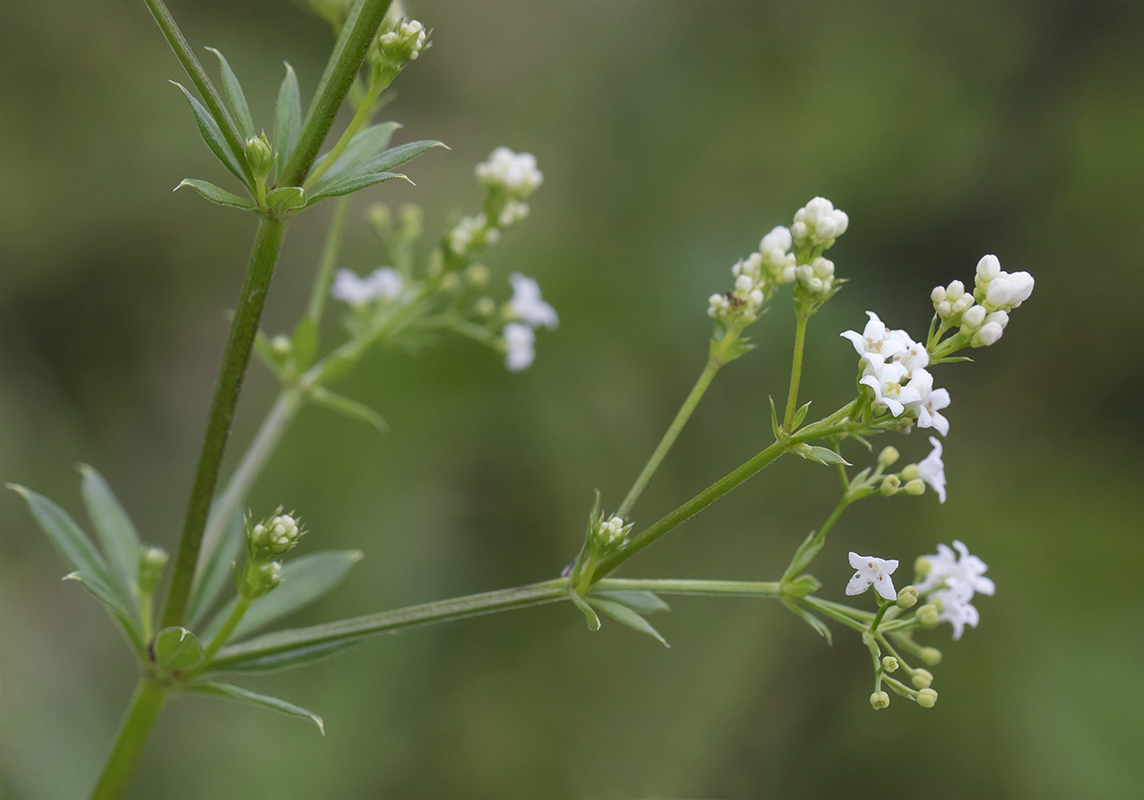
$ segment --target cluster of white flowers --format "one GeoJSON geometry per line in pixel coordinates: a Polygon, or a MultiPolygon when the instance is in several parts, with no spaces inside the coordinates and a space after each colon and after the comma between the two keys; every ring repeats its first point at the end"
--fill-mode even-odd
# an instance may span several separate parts
{"type": "Polygon", "coordinates": [[[473,217],[463,217],[453,228],[449,234],[449,242],[451,251],[457,255],[468,255],[486,245],[495,244],[500,240],[500,232],[497,227],[491,226],[483,213],[473,217]]]}
{"type": "Polygon", "coordinates": [[[919,427],[926,428],[932,427],[944,436],[948,434],[949,422],[940,412],[950,405],[949,392],[942,388],[935,389],[932,376],[926,369],[929,363],[929,355],[924,345],[913,340],[906,331],[899,329],[889,330],[874,312],[868,311],[869,320],[862,333],[846,331],[839,335],[850,340],[861,359],[863,372],[860,382],[874,392],[874,407],[888,410],[895,418],[907,411],[916,417],[919,427]]]}
{"type": "Polygon", "coordinates": [[[953,639],[960,640],[966,625],[976,627],[979,621],[979,613],[971,602],[977,592],[991,597],[995,591],[994,581],[983,576],[988,567],[981,559],[970,554],[967,547],[956,539],[953,544],[958,553],[944,544],[938,544],[938,553],[922,557],[917,564],[919,573],[924,573],[923,580],[917,584],[918,591],[927,595],[927,600],[938,605],[940,609],[939,619],[950,623],[953,628],[953,639]]]}
{"type": "Polygon", "coordinates": [[[862,594],[873,586],[878,594],[888,601],[896,601],[897,593],[893,586],[891,576],[899,564],[898,560],[886,560],[870,556],[862,556],[854,552],[849,552],[849,558],[850,564],[856,571],[847,586],[845,591],[847,595],[852,596],[862,594]]]}
{"type": "Polygon", "coordinates": [[[974,347],[990,346],[1001,338],[1009,320],[1009,312],[1018,307],[1031,296],[1036,281],[1026,272],[1007,273],[1001,270],[998,258],[993,255],[986,255],[977,263],[974,290],[972,294],[966,291],[963,282],[955,280],[945,287],[935,287],[931,295],[935,310],[944,323],[951,326],[957,325],[970,336],[970,345],[974,347]]]}
{"type": "Polygon", "coordinates": [[[408,61],[416,60],[427,45],[428,32],[420,21],[416,20],[402,22],[395,28],[380,35],[378,39],[378,49],[383,58],[393,63],[398,64],[408,61]]]}
{"type": "Polygon", "coordinates": [[[732,273],[735,278],[735,289],[725,294],[712,294],[709,299],[708,316],[726,322],[734,318],[744,325],[752,323],[757,320],[761,308],[779,285],[792,282],[795,278],[796,256],[791,252],[792,238],[790,230],[783,226],[777,226],[762,238],[758,250],[735,264],[732,268],[732,273]]]}
{"type": "Polygon", "coordinates": [[[391,267],[380,267],[363,279],[350,269],[339,269],[335,274],[331,290],[331,296],[352,306],[359,309],[378,299],[392,300],[400,296],[404,287],[403,279],[400,273],[391,267]]]}
{"type": "Polygon", "coordinates": [[[555,331],[559,324],[559,318],[554,308],[544,301],[536,279],[514,272],[509,279],[513,289],[513,296],[505,305],[505,315],[514,321],[505,325],[502,333],[506,349],[505,365],[511,371],[522,371],[530,366],[535,356],[535,328],[542,327],[555,331]]]}
{"type": "Polygon", "coordinates": [[[940,503],[944,503],[946,499],[946,478],[944,472],[944,464],[942,460],[943,447],[941,443],[936,437],[930,436],[929,441],[932,447],[930,454],[916,465],[917,476],[934,490],[938,497],[940,503]]]}
{"type": "Polygon", "coordinates": [[[833,262],[819,255],[809,263],[796,266],[796,276],[800,285],[811,295],[817,298],[826,299],[831,293],[835,285],[835,267],[833,262]]]}
{"type": "Polygon", "coordinates": [[[518,200],[526,198],[541,185],[543,178],[542,172],[538,170],[536,158],[530,153],[515,153],[507,147],[500,146],[494,150],[487,161],[478,164],[475,169],[476,176],[482,185],[487,188],[504,190],[507,194],[518,200]]]}
{"type": "Polygon", "coordinates": [[[499,228],[507,228],[512,226],[527,218],[530,212],[529,204],[516,200],[510,200],[504,206],[497,218],[499,228]]]}
{"type": "Polygon", "coordinates": [[[849,219],[846,213],[834,207],[830,200],[822,197],[816,197],[796,212],[791,230],[795,246],[801,248],[808,244],[814,247],[830,248],[838,237],[847,231],[849,219]]]}

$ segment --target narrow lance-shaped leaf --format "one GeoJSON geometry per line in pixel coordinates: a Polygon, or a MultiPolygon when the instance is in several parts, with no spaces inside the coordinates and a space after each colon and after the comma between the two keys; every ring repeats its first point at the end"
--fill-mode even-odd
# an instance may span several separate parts
{"type": "MultiPolygon", "coordinates": [[[[282,570],[280,585],[268,594],[253,603],[233,632],[231,639],[237,641],[280,618],[300,609],[322,597],[343,580],[350,568],[363,558],[360,550],[318,552],[287,561],[282,570]]],[[[212,639],[238,604],[236,597],[221,609],[204,631],[203,639],[212,639]]]]}
{"type": "Polygon", "coordinates": [[[826,465],[840,465],[851,466],[850,462],[846,461],[842,456],[829,448],[818,446],[812,446],[803,444],[793,450],[804,458],[826,465]]]}
{"type": "Polygon", "coordinates": [[[400,173],[380,172],[353,176],[348,176],[342,181],[326,187],[321,193],[315,192],[310,194],[307,204],[308,207],[328,198],[345,195],[376,184],[394,179],[401,179],[414,184],[406,175],[400,173]]]}
{"type": "Polygon", "coordinates": [[[292,345],[295,367],[299,372],[303,372],[313,364],[319,346],[318,329],[312,317],[307,315],[300,321],[293,334],[292,345]]]}
{"type": "Polygon", "coordinates": [[[316,198],[345,194],[378,182],[376,176],[390,173],[392,169],[411,160],[433,147],[446,147],[439,141],[424,140],[405,144],[389,149],[350,168],[339,170],[338,174],[332,177],[327,174],[313,187],[312,196],[316,198]]]}
{"type": "Polygon", "coordinates": [[[189,103],[202,137],[214,155],[249,189],[251,185],[242,163],[229,147],[224,138],[218,125],[206,109],[186,88],[177,82],[170,81],[183,92],[189,103]]]}
{"type": "Polygon", "coordinates": [[[185,179],[172,191],[176,191],[185,186],[189,186],[195,189],[204,197],[215,204],[250,211],[257,211],[257,206],[249,200],[234,194],[206,181],[195,179],[185,179]]]}
{"type": "Polygon", "coordinates": [[[204,651],[198,640],[191,631],[181,627],[168,627],[158,632],[152,646],[154,659],[159,668],[169,673],[190,669],[200,664],[204,657],[204,651]]]}
{"type": "Polygon", "coordinates": [[[93,576],[77,570],[65,576],[63,580],[73,580],[79,582],[94,597],[102,604],[112,618],[124,639],[136,654],[142,656],[145,645],[136,621],[137,613],[133,611],[129,612],[123,605],[121,600],[109,586],[93,576]]]}
{"type": "Polygon", "coordinates": [[[631,628],[654,638],[666,647],[671,647],[662,636],[641,616],[630,608],[620,603],[596,597],[591,597],[588,602],[613,619],[631,628]]]}
{"type": "Polygon", "coordinates": [[[234,575],[232,568],[244,540],[244,528],[241,510],[236,509],[231,515],[221,539],[215,548],[193,587],[191,599],[188,608],[188,624],[192,627],[197,627],[227,584],[234,585],[234,575]]]}
{"type": "Polygon", "coordinates": [[[226,663],[219,671],[261,674],[281,671],[308,665],[318,661],[336,656],[360,643],[362,639],[333,641],[299,647],[294,649],[226,663]]]}
{"type": "Polygon", "coordinates": [[[322,406],[351,418],[366,422],[384,434],[388,429],[388,425],[380,415],[362,403],[330,391],[319,386],[313,393],[314,402],[322,406]]]}
{"type": "Polygon", "coordinates": [[[283,170],[297,143],[302,124],[302,117],[299,85],[294,69],[285,61],[286,73],[279,90],[276,107],[274,137],[274,145],[277,150],[277,164],[279,174],[283,170]]]}
{"type": "Polygon", "coordinates": [[[255,335],[254,348],[255,353],[275,375],[281,378],[284,364],[284,358],[280,353],[276,352],[270,339],[260,328],[255,335]]]}
{"type": "Polygon", "coordinates": [[[664,611],[670,611],[670,606],[657,595],[649,591],[596,591],[591,593],[591,597],[599,597],[622,604],[640,614],[646,614],[664,611]]]}
{"type": "Polygon", "coordinates": [[[82,493],[88,513],[109,563],[111,573],[117,581],[128,610],[134,611],[136,604],[135,589],[141,546],[137,532],[130,518],[106,482],[98,472],[88,465],[79,465],[82,476],[82,493]]]}
{"type": "Polygon", "coordinates": [[[785,597],[781,597],[780,600],[790,611],[801,618],[817,632],[827,640],[828,644],[832,644],[832,635],[830,630],[824,622],[800,606],[792,599],[785,597]]]}
{"type": "MultiPolygon", "coordinates": [[[[349,170],[380,154],[388,145],[394,131],[402,126],[398,123],[393,121],[370,126],[354,135],[334,164],[329,167],[318,184],[331,183],[333,179],[344,174],[349,170]]],[[[310,172],[319,168],[328,158],[331,153],[325,153],[316,161],[310,172]]]]}
{"type": "Polygon", "coordinates": [[[574,604],[583,614],[589,630],[594,631],[598,631],[601,626],[600,620],[591,607],[580,595],[573,591],[568,594],[574,604]]]}
{"type": "Polygon", "coordinates": [[[230,110],[233,114],[243,136],[248,139],[256,135],[255,128],[243,90],[235,74],[226,59],[220,51],[212,47],[206,47],[205,49],[215,54],[219,60],[224,94],[230,110]]]}
{"type": "Polygon", "coordinates": [[[187,691],[227,698],[297,717],[308,719],[318,726],[320,732],[324,735],[324,723],[321,717],[316,714],[305,709],[280,699],[255,693],[237,686],[222,683],[208,682],[193,682],[186,687],[187,691]]]}

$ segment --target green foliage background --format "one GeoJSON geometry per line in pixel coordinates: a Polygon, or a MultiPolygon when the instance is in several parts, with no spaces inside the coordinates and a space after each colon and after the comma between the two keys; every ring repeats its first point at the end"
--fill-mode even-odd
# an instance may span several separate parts
{"type": "MultiPolygon", "coordinates": [[[[299,510],[312,530],[302,549],[362,547],[367,557],[337,592],[293,621],[307,623],[551,577],[575,554],[594,487],[618,502],[702,366],[709,329],[704,297],[730,285],[730,265],[816,193],[849,212],[852,226],[830,255],[851,283],[811,324],[804,394],[831,410],[852,392],[853,353],[837,332],[862,324],[867,307],[921,336],[933,285],[970,277],[983,252],[1035,274],[1038,288],[997,347],[973,353],[979,363],[939,368],[954,397],[946,454],[950,499],[874,499],[850,511],[814,567],[828,597],[842,595],[848,548],[911,560],[959,537],[988,562],[999,594],[981,600],[982,625],[953,647],[946,626],[928,637],[945,651],[932,712],[897,699],[886,713],[869,710],[869,658],[856,638],[839,629],[832,649],[773,601],[678,599],[657,625],[674,646],[670,651],[613,623],[590,635],[575,610],[563,604],[384,637],[311,669],[243,682],[323,713],[329,731],[214,700],[176,699],[160,720],[134,787],[134,797],[268,797],[539,798],[733,797],[1120,798],[1144,793],[1141,661],[1141,254],[1144,199],[1144,5],[1124,2],[522,3],[423,0],[411,11],[434,28],[435,47],[402,75],[390,113],[406,125],[400,140],[437,137],[452,146],[409,165],[417,188],[386,183],[359,198],[344,264],[364,271],[382,260],[360,217],[369,200],[425,203],[429,230],[480,201],[471,166],[499,144],[536,153],[546,177],[529,221],[487,257],[495,272],[535,274],[563,320],[557,334],[541,335],[536,366],[516,377],[479,347],[453,338],[422,354],[380,353],[341,388],[381,409],[393,428],[385,437],[319,410],[306,410],[249,501],[259,514],[282,502],[299,510]]],[[[186,176],[231,183],[199,140],[183,100],[166,81],[180,71],[140,1],[8,3],[0,33],[0,174],[0,475],[46,493],[79,515],[78,460],[98,466],[150,541],[173,549],[253,220],[170,189],[186,176]]],[[[63,567],[15,494],[0,498],[0,795],[69,798],[86,791],[100,767],[135,677],[126,651],[82,588],[58,583],[63,567]]],[[[782,461],[624,567],[625,576],[772,579],[837,497],[835,475],[813,463],[782,461]]],[[[760,350],[725,369],[635,512],[649,523],[769,441],[766,395],[784,393],[794,314],[782,301],[752,330],[760,350]]],[[[220,47],[245,83],[257,121],[269,128],[283,58],[297,67],[305,95],[315,86],[331,40],[320,21],[275,0],[172,1],[192,43],[220,47]]],[[[301,312],[329,207],[293,224],[268,307],[266,329],[284,331],[301,312]]],[[[273,397],[273,382],[253,365],[230,448],[232,465],[273,397]]],[[[922,435],[894,441],[910,460],[928,451],[922,435]]]]}

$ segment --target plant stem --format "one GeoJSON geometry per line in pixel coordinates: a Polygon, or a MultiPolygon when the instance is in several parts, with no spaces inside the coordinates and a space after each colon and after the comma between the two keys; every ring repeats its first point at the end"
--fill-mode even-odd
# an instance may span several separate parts
{"type": "Polygon", "coordinates": [[[375,84],[369,91],[365,99],[358,108],[350,123],[341,135],[335,145],[322,161],[305,180],[303,187],[309,191],[313,186],[336,162],[339,157],[363,123],[369,116],[372,108],[384,86],[375,84]]]}
{"type": "Polygon", "coordinates": [[[153,631],[153,618],[152,599],[151,595],[139,595],[139,605],[141,625],[141,637],[145,648],[149,644],[153,631]]]}
{"type": "Polygon", "coordinates": [[[162,0],[144,0],[171,48],[202,97],[207,108],[215,120],[220,123],[221,132],[229,145],[249,182],[252,178],[245,156],[245,139],[234,122],[221,98],[201,64],[196,57],[170,12],[162,0]]]}
{"type": "Polygon", "coordinates": [[[620,518],[625,518],[654,474],[681,432],[723,363],[712,358],[707,363],[696,383],[682,405],[673,421],[627,494],[616,513],[620,518]]]}
{"type": "Polygon", "coordinates": [[[608,574],[623,562],[667,532],[710,504],[771,463],[785,452],[785,448],[776,442],[742,465],[634,537],[620,550],[601,561],[597,571],[602,576],[608,574]]]}
{"type": "Polygon", "coordinates": [[[823,546],[826,536],[853,500],[849,494],[844,494],[842,498],[831,514],[817,532],[813,532],[797,549],[787,569],[783,575],[782,581],[784,582],[794,579],[800,572],[806,568],[823,546]]]}
{"type": "Polygon", "coordinates": [[[791,433],[797,404],[797,399],[802,367],[805,333],[809,317],[800,310],[797,314],[797,321],[791,377],[783,428],[786,433],[791,433]]]}
{"type": "Polygon", "coordinates": [[[182,625],[198,554],[233,416],[277,257],[286,229],[286,221],[275,218],[261,218],[250,261],[230,331],[210,411],[206,430],[164,611],[162,627],[182,625]]]}
{"type": "Polygon", "coordinates": [[[323,249],[319,269],[315,279],[308,308],[307,315],[316,327],[320,322],[328,294],[333,272],[339,256],[346,217],[350,202],[349,196],[342,196],[336,201],[323,249]]]}
{"type": "Polygon", "coordinates": [[[226,487],[213,503],[202,541],[196,581],[200,579],[202,569],[221,540],[229,520],[270,458],[289,424],[303,405],[303,393],[300,387],[292,387],[282,391],[261,425],[252,443],[229,480],[226,487]]]}
{"type": "Polygon", "coordinates": [[[280,186],[293,186],[300,185],[314,161],[354,80],[384,16],[390,6],[390,0],[358,0],[349,12],[306,117],[297,143],[279,181],[280,186]]]}
{"type": "Polygon", "coordinates": [[[146,742],[149,732],[166,701],[167,692],[160,684],[149,678],[142,678],[138,683],[126,713],[110,756],[91,796],[93,800],[113,800],[121,795],[146,742]]]}
{"type": "Polygon", "coordinates": [[[592,591],[650,591],[659,594],[693,596],[726,596],[779,597],[781,593],[780,582],[760,582],[713,580],[667,579],[620,579],[602,578],[594,586],[592,591]]]}
{"type": "Polygon", "coordinates": [[[213,638],[204,651],[203,663],[207,663],[222,646],[228,640],[250,606],[252,601],[245,597],[240,597],[234,609],[226,621],[213,638]]]}

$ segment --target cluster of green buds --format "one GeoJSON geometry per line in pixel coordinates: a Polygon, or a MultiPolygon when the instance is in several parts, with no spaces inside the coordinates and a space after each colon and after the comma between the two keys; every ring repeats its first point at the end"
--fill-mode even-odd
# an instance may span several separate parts
{"type": "Polygon", "coordinates": [[[918,496],[925,493],[926,486],[917,463],[908,464],[897,472],[886,472],[900,460],[900,454],[896,447],[888,446],[881,450],[874,468],[865,468],[850,480],[847,495],[851,501],[877,494],[887,497],[900,493],[918,496]]]}
{"type": "Polygon", "coordinates": [[[403,20],[383,29],[376,38],[369,54],[371,69],[371,81],[374,86],[384,86],[389,84],[407,63],[417,59],[422,52],[430,46],[428,39],[429,32],[419,20],[403,20]]]}
{"type": "Polygon", "coordinates": [[[276,587],[280,582],[282,565],[278,559],[297,545],[298,541],[306,532],[297,519],[291,513],[286,515],[280,506],[271,516],[255,525],[249,515],[245,521],[247,556],[246,563],[236,569],[237,588],[240,596],[248,600],[253,600],[263,596],[276,587]]]}
{"type": "Polygon", "coordinates": [[[635,524],[625,521],[621,516],[604,514],[601,508],[601,498],[597,491],[595,504],[590,514],[583,545],[571,569],[571,584],[574,590],[582,594],[591,586],[592,578],[598,564],[605,558],[620,549],[624,544],[635,524]]]}

